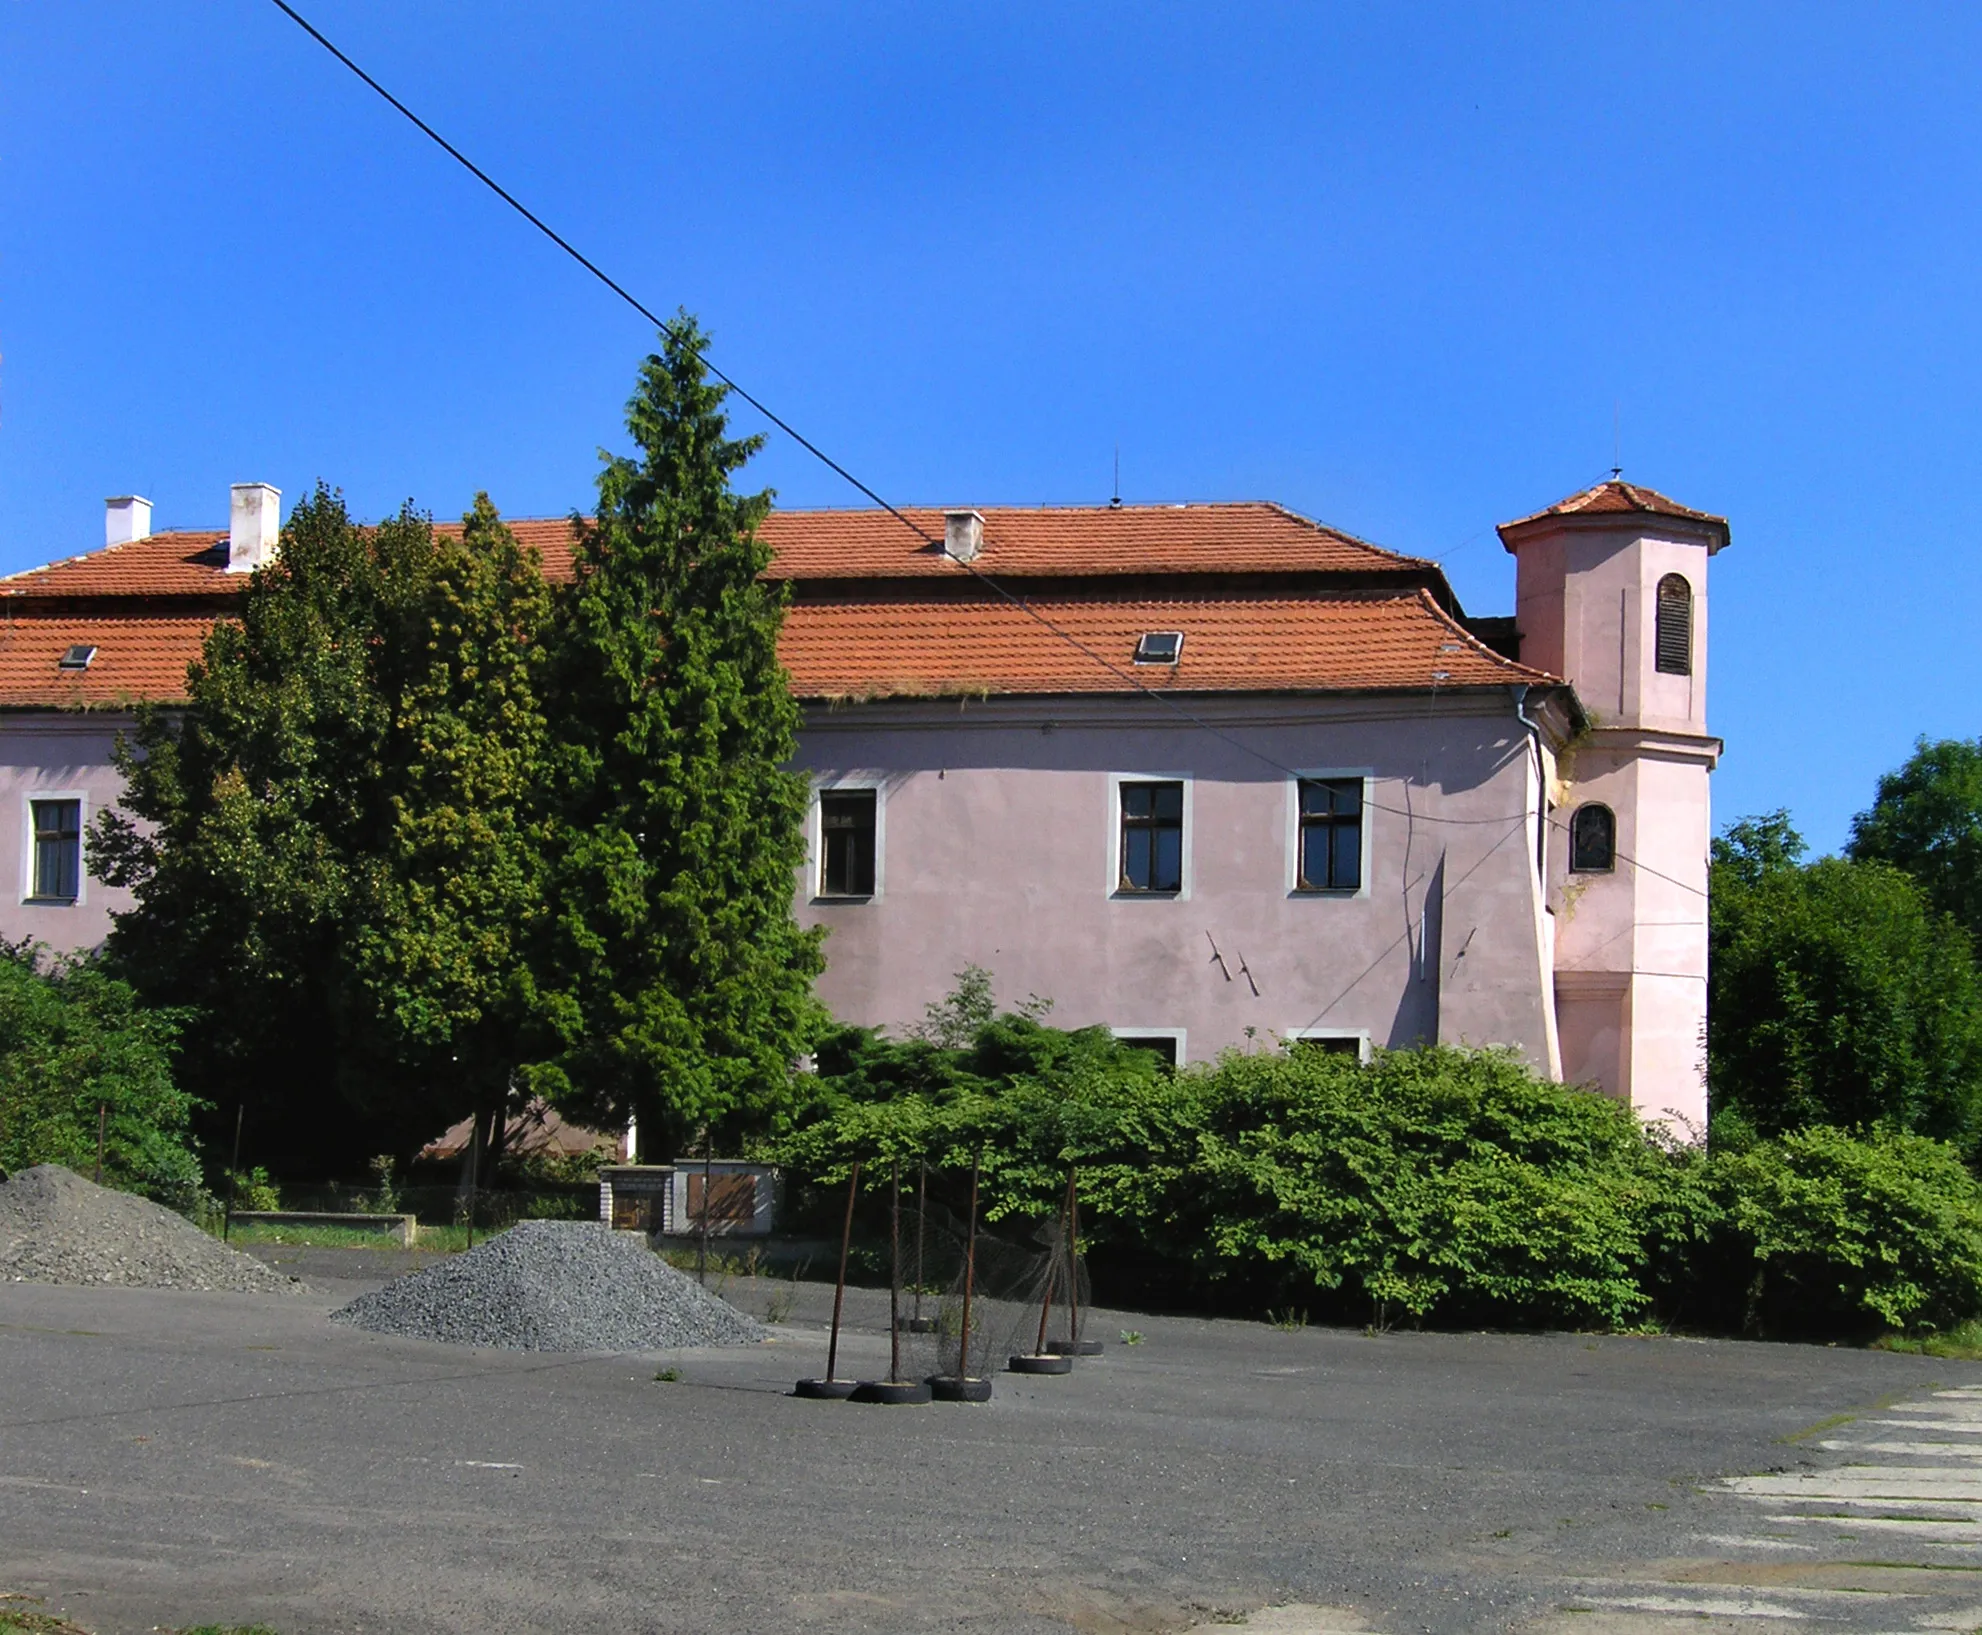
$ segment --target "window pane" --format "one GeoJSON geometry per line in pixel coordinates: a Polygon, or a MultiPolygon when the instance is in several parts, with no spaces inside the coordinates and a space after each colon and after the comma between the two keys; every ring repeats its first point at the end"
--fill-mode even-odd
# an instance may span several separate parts
{"type": "Polygon", "coordinates": [[[1353,890],[1360,887],[1360,826],[1358,822],[1337,822],[1332,828],[1333,848],[1328,884],[1333,889],[1353,890]]]}
{"type": "Polygon", "coordinates": [[[31,812],[35,834],[33,893],[36,897],[73,901],[79,894],[80,866],[80,803],[76,801],[32,801],[31,812]]]}
{"type": "Polygon", "coordinates": [[[1181,887],[1181,829],[1165,828],[1154,831],[1155,845],[1155,859],[1153,868],[1152,889],[1178,891],[1181,887]]]}
{"type": "Polygon", "coordinates": [[[1150,786],[1154,800],[1154,813],[1157,818],[1180,823],[1182,816],[1182,788],[1180,784],[1170,783],[1150,786]]]}
{"type": "Polygon", "coordinates": [[[1151,829],[1145,828],[1129,828],[1123,836],[1123,878],[1132,889],[1151,890],[1151,829]]]}
{"type": "Polygon", "coordinates": [[[1121,786],[1122,809],[1124,817],[1147,818],[1152,812],[1152,785],[1139,783],[1126,783],[1121,786]]]}
{"type": "Polygon", "coordinates": [[[1328,864],[1328,828],[1322,824],[1310,824],[1303,827],[1301,835],[1300,886],[1309,889],[1318,889],[1326,884],[1328,864]]]}
{"type": "Polygon", "coordinates": [[[1613,813],[1604,805],[1593,803],[1579,808],[1572,819],[1570,869],[1577,872],[1605,872],[1614,868],[1615,826],[1613,813]]]}
{"type": "Polygon", "coordinates": [[[825,896],[871,896],[874,890],[876,847],[876,795],[870,790],[827,793],[820,796],[822,847],[820,891],[825,896]]]}

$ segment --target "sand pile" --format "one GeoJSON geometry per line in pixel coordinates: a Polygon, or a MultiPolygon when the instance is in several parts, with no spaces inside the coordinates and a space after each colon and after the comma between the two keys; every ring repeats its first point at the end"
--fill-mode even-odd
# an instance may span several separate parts
{"type": "Polygon", "coordinates": [[[141,1197],[98,1186],[60,1165],[42,1165],[16,1174],[0,1185],[0,1283],[9,1281],[294,1294],[304,1285],[223,1244],[182,1217],[141,1197]]]}
{"type": "Polygon", "coordinates": [[[523,1223],[465,1253],[420,1270],[356,1299],[333,1315],[333,1319],[376,1333],[404,1335],[468,1345],[537,1351],[644,1350],[753,1343],[767,1337],[759,1325],[662,1261],[639,1235],[616,1233],[601,1223],[535,1221],[523,1223]]]}

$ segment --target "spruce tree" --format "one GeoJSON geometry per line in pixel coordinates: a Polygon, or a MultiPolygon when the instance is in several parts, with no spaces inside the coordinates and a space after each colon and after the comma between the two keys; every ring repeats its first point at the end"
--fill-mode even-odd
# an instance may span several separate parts
{"type": "Polygon", "coordinates": [[[807,791],[804,778],[784,768],[793,755],[799,715],[775,650],[787,593],[762,577],[770,552],[756,535],[771,495],[738,495],[731,482],[762,442],[728,435],[724,388],[706,378],[701,330],[685,314],[643,365],[626,416],[636,453],[603,458],[595,521],[578,524],[575,580],[561,599],[552,710],[563,757],[553,917],[543,978],[554,994],[569,1046],[557,1063],[565,1106],[599,1124],[639,1118],[645,1148],[673,1152],[711,1125],[729,1135],[773,1122],[788,1101],[791,1067],[818,1025],[811,984],[822,964],[818,933],[800,931],[792,916],[807,791]]]}

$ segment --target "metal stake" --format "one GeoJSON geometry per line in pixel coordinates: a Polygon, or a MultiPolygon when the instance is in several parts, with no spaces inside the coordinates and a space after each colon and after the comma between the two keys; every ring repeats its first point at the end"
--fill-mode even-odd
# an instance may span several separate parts
{"type": "Polygon", "coordinates": [[[97,1147],[94,1181],[97,1185],[101,1186],[107,1125],[107,1101],[99,1101],[99,1136],[97,1147]]]}
{"type": "Polygon", "coordinates": [[[889,1378],[890,1382],[900,1380],[900,1321],[899,1304],[900,1282],[900,1173],[899,1156],[891,1159],[891,1273],[890,1306],[891,1358],[889,1378]]]}
{"type": "Polygon", "coordinates": [[[477,1197],[479,1162],[482,1145],[481,1122],[481,1113],[478,1108],[473,1116],[469,1162],[469,1174],[467,1216],[467,1248],[472,1249],[474,1245],[475,1213],[477,1197]]]}
{"type": "Polygon", "coordinates": [[[701,1202],[697,1273],[698,1282],[706,1287],[706,1272],[711,1204],[712,1168],[712,1133],[709,1126],[705,1125],[705,1142],[704,1185],[701,1202]]]}
{"type": "Polygon", "coordinates": [[[826,1381],[830,1384],[834,1380],[851,1233],[861,1162],[855,1159],[851,1168],[830,1336],[826,1381]]]}
{"type": "Polygon", "coordinates": [[[234,1137],[232,1159],[229,1172],[229,1188],[223,1223],[223,1242],[228,1241],[231,1231],[231,1218],[235,1208],[239,1173],[241,1137],[245,1109],[244,1102],[238,1102],[237,1107],[237,1123],[234,1137]]]}
{"type": "Polygon", "coordinates": [[[918,1162],[917,1251],[913,1298],[913,1320],[920,1333],[922,1288],[925,1276],[924,1254],[926,1238],[926,1154],[918,1162]]]}
{"type": "Polygon", "coordinates": [[[1067,1248],[1069,1279],[1068,1301],[1069,1313],[1069,1340],[1077,1343],[1079,1339],[1080,1317],[1078,1298],[1079,1244],[1078,1208],[1076,1184],[1076,1166],[1070,1165],[1069,1170],[1066,1205],[1068,1225],[1067,1248]]]}
{"type": "Polygon", "coordinates": [[[1058,1269],[1058,1257],[1049,1255],[1048,1265],[1043,1293],[1035,1355],[1045,1355],[1047,1326],[1052,1302],[1054,1285],[1058,1269]]]}
{"type": "Polygon", "coordinates": [[[960,1354],[957,1378],[960,1384],[968,1379],[968,1350],[974,1277],[975,1226],[977,1215],[981,1154],[981,1147],[974,1155],[967,1226],[965,1271],[960,1332],[960,1354]]]}

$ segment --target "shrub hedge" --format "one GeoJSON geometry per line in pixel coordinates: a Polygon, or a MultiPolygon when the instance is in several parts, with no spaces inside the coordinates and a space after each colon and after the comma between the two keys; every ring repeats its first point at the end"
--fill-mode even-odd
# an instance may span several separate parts
{"type": "Polygon", "coordinates": [[[1084,1234],[1101,1296],[1250,1311],[1280,1302],[1355,1321],[1614,1328],[1660,1322],[1719,1332],[1810,1335],[1940,1331],[1982,1315],[1982,1192],[1953,1147],[1917,1135],[1814,1127],[1712,1154],[1676,1143],[1609,1098],[1539,1080],[1506,1052],[1428,1048],[1378,1053],[1371,1063],[1304,1049],[1231,1053],[1214,1066],[1173,1073],[1097,1029],[1070,1033],[1005,1015],[960,1049],[848,1030],[821,1050],[817,1100],[777,1152],[802,1183],[842,1185],[851,1158],[867,1159],[870,1184],[885,1186],[886,1158],[926,1159],[954,1205],[959,1178],[980,1159],[982,1210],[994,1229],[1020,1228],[1056,1208],[1070,1163],[1079,1165],[1084,1234]]]}

